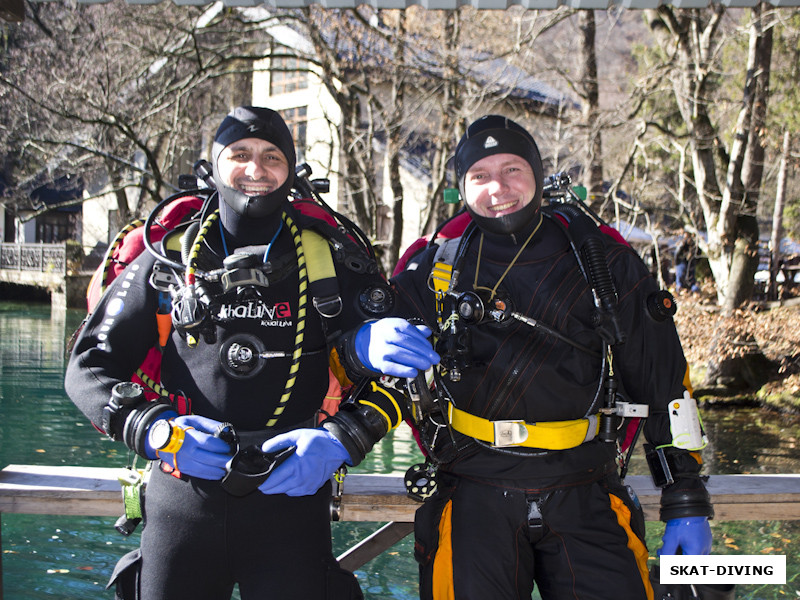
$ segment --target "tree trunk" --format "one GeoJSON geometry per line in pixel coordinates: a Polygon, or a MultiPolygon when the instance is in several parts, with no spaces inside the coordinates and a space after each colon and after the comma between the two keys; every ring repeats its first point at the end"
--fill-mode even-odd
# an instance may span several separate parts
{"type": "Polygon", "coordinates": [[[342,114],[339,132],[340,154],[340,162],[343,182],[342,191],[342,212],[353,219],[362,228],[369,234],[374,231],[371,215],[364,197],[364,192],[358,162],[355,158],[354,147],[360,143],[354,137],[354,132],[358,132],[360,117],[360,104],[358,96],[354,94],[342,98],[339,103],[342,114]]]}
{"type": "Polygon", "coordinates": [[[460,34],[460,12],[456,10],[446,10],[444,32],[442,38],[444,61],[444,67],[442,91],[441,118],[436,136],[436,142],[432,164],[432,183],[428,206],[420,225],[419,233],[423,235],[433,233],[441,221],[447,217],[451,211],[450,207],[444,204],[443,195],[448,182],[447,164],[453,150],[453,134],[460,129],[456,127],[460,108],[460,91],[461,79],[458,67],[458,53],[460,34]]]}
{"type": "MultiPolygon", "coordinates": [[[[743,94],[743,106],[740,112],[728,166],[726,184],[715,230],[723,251],[711,267],[727,275],[724,288],[718,285],[718,299],[725,317],[732,316],[735,310],[752,298],[755,274],[758,266],[758,228],[756,209],[763,173],[763,161],[764,151],[760,137],[765,122],[768,96],[772,40],[771,28],[765,31],[761,4],[752,9],[747,77],[743,94]]],[[[705,384],[714,384],[737,390],[758,390],[775,370],[775,365],[764,356],[753,333],[732,325],[719,328],[713,344],[713,359],[709,363],[705,384]]]]}
{"type": "Polygon", "coordinates": [[[579,19],[579,28],[582,34],[581,42],[582,60],[582,75],[580,79],[583,87],[583,124],[586,134],[586,141],[584,169],[584,178],[587,189],[587,201],[596,211],[603,202],[603,178],[602,145],[600,122],[599,91],[595,42],[596,26],[594,10],[583,10],[578,11],[579,19]]]}
{"type": "MultiPolygon", "coordinates": [[[[689,131],[689,142],[695,186],[705,222],[707,237],[704,248],[717,286],[717,298],[727,322],[734,311],[751,297],[757,262],[758,229],[753,200],[761,184],[763,155],[755,148],[748,149],[748,144],[755,144],[756,138],[750,136],[751,125],[761,122],[766,110],[772,39],[763,29],[762,6],[752,9],[747,75],[733,144],[726,163],[720,166],[726,170],[724,185],[720,190],[717,167],[719,137],[708,108],[714,104],[708,89],[708,75],[714,71],[713,62],[718,46],[715,36],[725,9],[719,5],[705,11],[679,11],[663,6],[653,15],[659,18],[653,29],[664,48],[674,47],[679,71],[672,76],[676,102],[689,131]],[[746,173],[747,186],[742,182],[746,173]]],[[[773,367],[760,350],[752,334],[730,325],[718,327],[712,350],[715,360],[710,361],[705,384],[740,389],[756,389],[765,382],[773,367]]]]}
{"type": "Polygon", "coordinates": [[[752,297],[754,286],[754,278],[758,265],[758,230],[756,213],[763,172],[764,149],[763,144],[763,133],[768,100],[772,39],[772,27],[764,31],[763,24],[762,4],[752,8],[747,76],[743,96],[743,104],[737,124],[735,140],[731,152],[727,178],[718,225],[718,230],[721,240],[733,250],[729,258],[729,277],[720,299],[723,310],[729,312],[741,305],[752,297]]]}
{"type": "Polygon", "coordinates": [[[387,123],[387,154],[389,181],[392,194],[393,205],[392,209],[393,217],[392,227],[386,249],[382,256],[384,272],[390,275],[399,258],[400,249],[404,225],[403,210],[403,201],[404,191],[400,176],[400,154],[402,146],[402,125],[405,106],[404,101],[404,88],[405,84],[403,74],[398,67],[402,62],[405,50],[406,33],[405,28],[405,12],[399,11],[396,36],[393,41],[393,50],[394,58],[393,62],[391,99],[389,106],[391,117],[387,123]]]}
{"type": "Polygon", "coordinates": [[[786,196],[786,187],[789,157],[791,145],[791,135],[787,129],[784,135],[779,172],[778,176],[775,202],[772,221],[772,228],[770,242],[770,274],[768,294],[769,299],[777,299],[777,277],[781,261],[780,243],[783,237],[783,218],[786,196]]]}

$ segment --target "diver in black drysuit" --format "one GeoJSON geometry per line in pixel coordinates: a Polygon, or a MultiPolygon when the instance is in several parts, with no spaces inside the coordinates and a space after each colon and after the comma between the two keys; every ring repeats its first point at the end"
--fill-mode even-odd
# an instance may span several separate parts
{"type": "MultiPolygon", "coordinates": [[[[354,575],[339,568],[332,554],[330,525],[331,475],[341,464],[357,464],[370,447],[347,448],[316,420],[329,384],[329,339],[380,313],[381,306],[365,312],[362,295],[365,290],[390,290],[375,269],[356,273],[337,258],[334,262],[342,304],[341,315],[325,320],[313,306],[297,257],[298,232],[307,227],[330,234],[332,226],[294,210],[288,199],[296,164],[292,138],[283,120],[269,108],[239,107],[226,117],[216,135],[214,149],[215,175],[223,155],[236,161],[258,161],[264,147],[265,165],[277,160],[288,178],[277,187],[265,176],[243,185],[260,186],[269,193],[250,195],[217,177],[219,217],[204,233],[205,239],[195,263],[199,273],[223,268],[223,258],[237,252],[256,256],[273,267],[267,270],[268,285],[235,286],[225,293],[219,281],[199,281],[209,302],[201,325],[193,329],[174,327],[162,351],[161,384],[167,391],[190,399],[189,414],[178,415],[177,406],[158,414],[186,432],[184,442],[174,453],[153,451],[148,430],[131,416],[147,414],[153,403],[137,408],[124,420],[124,439],[148,459],[162,458],[147,484],[140,560],[129,567],[141,569],[141,599],[216,600],[229,598],[236,583],[243,599],[342,599],[362,597],[354,575]],[[228,494],[219,481],[227,474],[232,453],[229,443],[218,435],[228,423],[239,435],[241,444],[263,444],[264,453],[292,444],[297,451],[253,492],[242,496],[228,494]],[[264,355],[254,361],[240,360],[233,344],[264,355]],[[249,156],[246,142],[255,145],[256,156],[249,156]],[[187,344],[188,335],[197,337],[196,346],[187,344]],[[293,354],[300,350],[299,362],[293,366],[293,354]]],[[[110,286],[80,334],[68,365],[65,384],[69,396],[95,426],[102,429],[104,408],[116,383],[130,380],[148,350],[158,344],[155,315],[159,307],[159,293],[148,283],[156,258],[144,251],[110,286]]],[[[341,437],[344,421],[358,422],[358,401],[341,417],[333,417],[341,437]]],[[[378,429],[396,426],[401,416],[394,410],[394,422],[377,424],[378,429]]],[[[371,391],[385,405],[391,396],[371,391]]]]}
{"type": "MultiPolygon", "coordinates": [[[[622,399],[650,407],[643,433],[652,446],[668,446],[675,483],[663,489],[661,517],[667,524],[662,552],[708,553],[712,540],[707,520],[714,513],[699,473],[701,462],[699,454],[673,448],[667,404],[691,391],[686,364],[673,321],[647,311],[647,299],[658,291],[655,282],[631,249],[602,234],[602,248],[617,294],[617,327],[624,334],[614,345],[609,359],[598,326],[599,311],[559,218],[542,214],[542,163],[532,136],[506,117],[488,116],[473,122],[455,152],[456,177],[475,229],[468,243],[450,265],[458,283],[437,309],[434,281],[447,267],[434,272],[436,245],[411,259],[404,271],[391,278],[397,295],[396,316],[420,320],[439,334],[436,348],[443,361],[436,387],[447,408],[451,427],[429,428],[426,442],[439,462],[436,491],[416,513],[414,553],[420,565],[420,598],[427,599],[530,598],[535,583],[544,599],[633,600],[651,597],[642,512],[637,499],[618,479],[616,430],[610,443],[598,435],[598,412],[603,408],[609,368],[622,399]],[[489,309],[491,296],[501,301],[494,305],[506,317],[478,319],[450,335],[455,297],[466,292],[480,293],[489,309]],[[557,442],[536,444],[548,426],[569,425],[557,442]],[[502,435],[518,433],[521,426],[528,430],[528,447],[516,440],[504,447],[502,435]],[[508,316],[514,311],[551,329],[558,336],[508,316]],[[521,173],[527,174],[524,187],[512,188],[521,173]],[[448,377],[456,366],[461,377],[448,377]],[[578,430],[577,439],[565,431],[578,430]]],[[[363,366],[397,376],[411,376],[439,362],[430,358],[430,345],[401,319],[384,319],[367,325],[353,338],[351,354],[362,359],[363,366]]],[[[478,313],[459,304],[457,328],[478,313]]]]}
{"type": "MultiPolygon", "coordinates": [[[[493,449],[454,430],[459,452],[438,470],[438,493],[418,510],[415,552],[421,564],[422,598],[433,598],[442,572],[433,568],[442,544],[447,543],[456,598],[530,598],[535,579],[544,598],[565,598],[569,590],[576,590],[578,598],[645,598],[641,567],[647,568],[642,513],[617,476],[616,445],[596,439],[566,450],[538,450],[530,448],[493,449]],[[452,523],[452,539],[440,540],[440,520],[452,523]],[[452,513],[442,518],[446,506],[452,513]]],[[[557,327],[558,331],[594,352],[594,356],[519,322],[485,323],[470,327],[469,358],[459,381],[444,381],[458,408],[491,421],[511,419],[530,423],[569,421],[596,415],[604,399],[600,384],[603,346],[592,325],[594,302],[565,236],[558,226],[545,217],[529,246],[519,256],[510,275],[501,284],[505,298],[518,312],[557,327]]],[[[630,290],[619,300],[623,328],[631,333],[614,354],[614,365],[628,395],[652,405],[644,434],[656,444],[671,442],[665,402],[682,396],[685,364],[672,323],[657,323],[645,315],[643,297],[656,291],[655,283],[629,248],[610,241],[605,249],[619,290],[630,290]]],[[[400,314],[422,318],[433,325],[436,317],[427,284],[435,247],[412,260],[407,271],[394,277],[400,314]]],[[[520,247],[497,235],[484,233],[477,286],[493,288],[520,247]]],[[[479,255],[477,235],[467,251],[460,277],[464,290],[471,288],[479,255]]],[[[516,234],[523,241],[535,224],[516,234]]],[[[687,468],[695,473],[700,466],[691,458],[687,468]]],[[[447,445],[449,437],[442,431],[439,440],[447,445]]]]}

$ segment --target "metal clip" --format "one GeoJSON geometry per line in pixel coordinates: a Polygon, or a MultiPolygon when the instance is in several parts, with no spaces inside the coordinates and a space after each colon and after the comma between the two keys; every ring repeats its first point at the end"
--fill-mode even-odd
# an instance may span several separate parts
{"type": "Polygon", "coordinates": [[[343,486],[347,471],[346,465],[342,465],[334,474],[333,478],[334,488],[331,498],[330,507],[330,517],[331,521],[337,522],[341,520],[342,516],[341,510],[342,504],[343,486]]]}
{"type": "Polygon", "coordinates": [[[649,406],[645,404],[639,404],[617,401],[614,413],[615,414],[624,418],[645,418],[649,416],[649,406]]]}
{"type": "Polygon", "coordinates": [[[528,437],[528,430],[524,421],[510,420],[501,420],[492,422],[494,429],[494,447],[503,447],[519,445],[526,441],[528,437]]]}
{"type": "Polygon", "coordinates": [[[334,318],[341,314],[343,306],[342,299],[339,295],[327,296],[329,297],[319,298],[315,297],[312,299],[312,303],[322,317],[327,318],[334,318]]]}

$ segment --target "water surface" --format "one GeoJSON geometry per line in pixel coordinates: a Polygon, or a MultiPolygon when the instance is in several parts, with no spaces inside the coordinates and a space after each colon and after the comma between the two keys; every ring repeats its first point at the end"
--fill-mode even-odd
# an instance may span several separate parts
{"type": "MultiPolygon", "coordinates": [[[[84,315],[75,310],[51,319],[49,306],[0,302],[0,468],[9,464],[124,466],[129,458],[126,449],[96,433],[63,392],[63,379],[67,341],[84,315]]],[[[113,529],[113,518],[3,514],[2,519],[3,580],[5,600],[72,599],[111,599],[114,594],[103,589],[117,558],[138,545],[138,533],[126,539],[113,529]]],[[[800,472],[800,424],[795,420],[755,410],[738,409],[727,411],[703,411],[704,422],[714,446],[702,452],[710,473],[779,473],[800,472]]],[[[787,554],[788,582],[785,586],[738,586],[737,599],[770,600],[800,597],[800,525],[796,522],[713,522],[715,554],[787,554]]],[[[410,536],[357,572],[367,600],[417,599],[417,568],[412,556],[413,544],[410,536]]],[[[367,460],[352,472],[367,473],[400,473],[422,458],[407,428],[403,426],[378,444],[367,460]]],[[[362,523],[333,523],[335,554],[339,554],[377,529],[382,524],[362,523]]],[[[648,522],[648,544],[653,555],[659,545],[663,524],[648,522]]],[[[634,457],[631,474],[647,474],[642,456],[634,457]]]]}

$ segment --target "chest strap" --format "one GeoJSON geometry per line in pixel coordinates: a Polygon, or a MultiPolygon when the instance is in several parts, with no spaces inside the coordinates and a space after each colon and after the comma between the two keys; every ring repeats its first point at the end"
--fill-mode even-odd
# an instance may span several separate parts
{"type": "Polygon", "coordinates": [[[442,295],[455,287],[456,283],[453,279],[453,269],[461,237],[444,240],[438,247],[434,258],[432,270],[430,274],[428,283],[430,288],[439,295],[442,295]]]}
{"type": "Polygon", "coordinates": [[[599,428],[598,415],[592,415],[587,418],[565,421],[543,422],[530,424],[520,420],[505,420],[491,421],[461,410],[450,404],[448,412],[452,428],[462,434],[491,444],[496,447],[517,446],[550,450],[563,450],[573,448],[591,440],[597,435],[599,428]]]}

